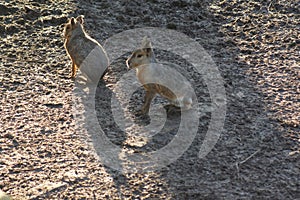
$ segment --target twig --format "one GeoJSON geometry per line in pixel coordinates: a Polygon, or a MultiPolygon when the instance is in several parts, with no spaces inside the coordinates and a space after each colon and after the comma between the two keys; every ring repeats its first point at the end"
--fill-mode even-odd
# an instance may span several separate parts
{"type": "Polygon", "coordinates": [[[261,149],[259,149],[256,151],[244,160],[238,163],[241,164],[242,164],[249,160],[251,158],[258,153],[261,149]]]}
{"type": "Polygon", "coordinates": [[[240,165],[246,162],[258,153],[261,149],[259,149],[256,151],[248,157],[242,161],[238,162],[236,162],[235,167],[236,165],[237,172],[237,176],[240,177],[239,174],[240,170],[239,169],[239,165],[240,165]]]}

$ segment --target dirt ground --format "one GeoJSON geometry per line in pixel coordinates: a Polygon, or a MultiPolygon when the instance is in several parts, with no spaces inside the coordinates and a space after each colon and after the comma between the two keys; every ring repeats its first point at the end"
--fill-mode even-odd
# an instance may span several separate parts
{"type": "MultiPolygon", "coordinates": [[[[299,2],[292,0],[262,1],[258,0],[202,1],[183,0],[169,1],[162,0],[140,1],[83,1],[13,0],[0,2],[0,33],[1,39],[0,70],[1,110],[0,121],[0,189],[15,199],[267,199],[300,199],[300,175],[300,114],[300,59],[300,49],[299,2]],[[106,166],[95,155],[87,141],[88,135],[77,130],[72,108],[74,104],[72,97],[74,81],[70,79],[70,61],[63,47],[62,27],[70,16],[85,15],[85,27],[88,33],[102,44],[113,35],[132,28],[155,27],[172,29],[185,34],[203,46],[215,62],[223,78],[226,91],[227,105],[226,117],[222,134],[212,151],[204,159],[199,159],[197,154],[201,146],[211,116],[209,112],[200,118],[198,132],[193,142],[186,152],[176,161],[157,171],[141,173],[137,172],[123,173],[106,166]]],[[[110,104],[113,89],[122,75],[127,72],[125,60],[128,53],[112,63],[103,81],[99,82],[95,101],[98,120],[108,138],[115,144],[128,151],[147,151],[159,149],[166,145],[174,136],[180,116],[169,114],[165,129],[148,142],[140,142],[134,135],[140,130],[134,129],[124,135],[113,121],[110,104]]],[[[134,114],[141,106],[144,92],[141,88],[133,95],[125,114],[140,124],[148,124],[146,119],[134,114]]],[[[209,93],[200,75],[190,70],[186,76],[192,77],[197,97],[199,102],[210,102],[209,93]]],[[[188,64],[167,52],[157,51],[157,56],[181,64],[187,70],[188,64]]],[[[156,98],[155,103],[165,102],[160,98],[156,98]]]]}

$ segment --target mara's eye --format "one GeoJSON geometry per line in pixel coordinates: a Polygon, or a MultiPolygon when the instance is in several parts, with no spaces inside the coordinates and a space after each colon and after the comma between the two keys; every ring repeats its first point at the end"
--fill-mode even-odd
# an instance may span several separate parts
{"type": "Polygon", "coordinates": [[[140,54],[139,54],[135,57],[140,58],[144,55],[140,54]]]}

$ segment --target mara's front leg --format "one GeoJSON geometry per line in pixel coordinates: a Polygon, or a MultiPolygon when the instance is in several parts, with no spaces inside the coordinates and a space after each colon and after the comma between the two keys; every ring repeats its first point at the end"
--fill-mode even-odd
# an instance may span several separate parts
{"type": "Polygon", "coordinates": [[[71,78],[74,78],[76,75],[77,66],[76,65],[74,62],[75,61],[72,61],[72,65],[71,74],[71,78]]]}
{"type": "Polygon", "coordinates": [[[144,104],[141,111],[143,115],[144,114],[148,114],[150,107],[150,105],[152,101],[155,96],[156,93],[155,92],[150,90],[148,92],[146,89],[146,96],[145,94],[144,104]]]}

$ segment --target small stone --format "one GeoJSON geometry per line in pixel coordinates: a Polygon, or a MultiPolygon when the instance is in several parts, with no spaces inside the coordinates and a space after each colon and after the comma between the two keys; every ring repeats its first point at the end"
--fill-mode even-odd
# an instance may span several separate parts
{"type": "Polygon", "coordinates": [[[169,29],[173,29],[176,30],[177,28],[176,24],[170,23],[168,24],[167,25],[168,30],[169,29]]]}

